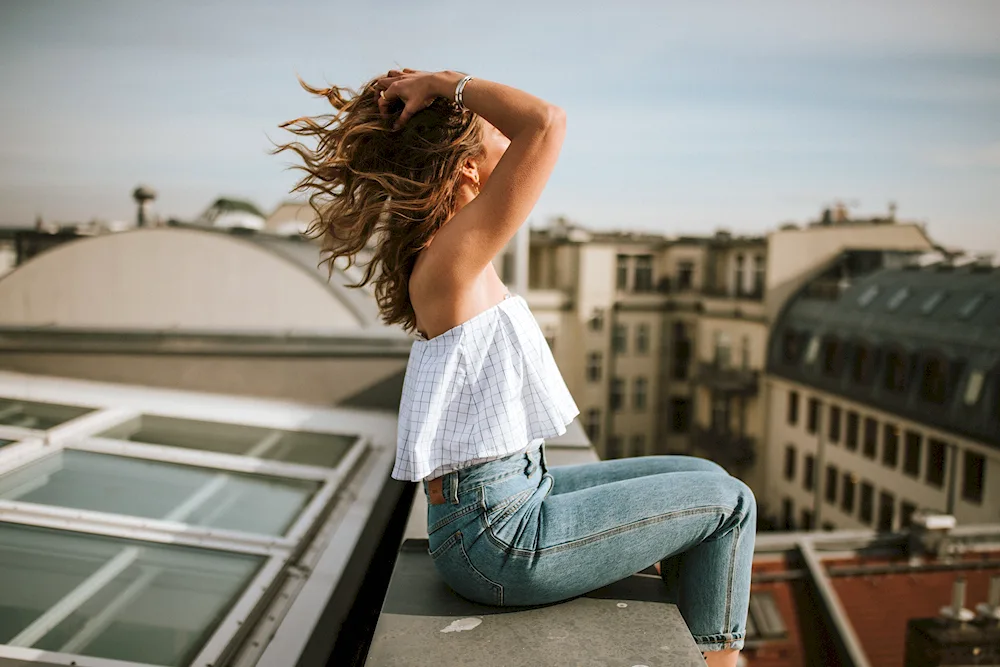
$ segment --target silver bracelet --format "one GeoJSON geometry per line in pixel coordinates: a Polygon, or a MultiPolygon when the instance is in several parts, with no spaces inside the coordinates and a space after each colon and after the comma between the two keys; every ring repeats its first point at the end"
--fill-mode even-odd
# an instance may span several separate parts
{"type": "Polygon", "coordinates": [[[462,109],[466,109],[463,100],[463,95],[464,89],[467,83],[475,77],[467,75],[460,80],[460,81],[457,85],[455,91],[455,103],[462,109]]]}

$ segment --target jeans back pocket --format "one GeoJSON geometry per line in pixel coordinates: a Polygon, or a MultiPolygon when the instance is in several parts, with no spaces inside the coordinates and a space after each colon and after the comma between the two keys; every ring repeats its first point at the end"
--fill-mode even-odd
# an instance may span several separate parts
{"type": "Polygon", "coordinates": [[[435,568],[444,581],[457,593],[463,597],[474,602],[500,607],[503,603],[503,587],[485,576],[472,564],[464,546],[461,531],[457,531],[429,553],[435,568]]]}

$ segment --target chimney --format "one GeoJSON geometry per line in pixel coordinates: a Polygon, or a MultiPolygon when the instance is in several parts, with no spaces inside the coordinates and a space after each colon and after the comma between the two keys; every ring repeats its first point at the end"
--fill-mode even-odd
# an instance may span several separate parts
{"type": "Polygon", "coordinates": [[[993,575],[990,580],[987,602],[979,604],[976,609],[979,620],[985,623],[996,623],[1000,622],[1000,575],[993,575]]]}
{"type": "Polygon", "coordinates": [[[930,555],[939,560],[950,555],[949,550],[950,543],[949,536],[951,529],[955,527],[956,521],[954,517],[949,515],[922,510],[913,514],[909,540],[909,548],[912,559],[930,555]]]}
{"type": "Polygon", "coordinates": [[[134,189],[132,195],[138,207],[136,221],[136,227],[143,227],[149,225],[152,221],[150,217],[150,204],[157,196],[156,192],[149,186],[141,185],[134,189]]]}
{"type": "Polygon", "coordinates": [[[940,613],[941,617],[950,621],[965,623],[972,621],[976,615],[970,610],[964,607],[966,594],[966,581],[964,577],[958,577],[953,583],[952,598],[951,605],[941,608],[940,613]]]}

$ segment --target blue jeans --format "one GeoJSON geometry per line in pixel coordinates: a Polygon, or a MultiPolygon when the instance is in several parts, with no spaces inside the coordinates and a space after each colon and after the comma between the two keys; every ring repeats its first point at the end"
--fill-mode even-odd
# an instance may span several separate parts
{"type": "Polygon", "coordinates": [[[543,445],[540,449],[480,464],[444,475],[442,486],[446,503],[428,506],[429,550],[436,569],[452,590],[473,601],[494,606],[540,605],[570,599],[633,575],[659,561],[669,596],[676,602],[701,651],[744,647],[756,522],[756,502],[750,488],[711,461],[685,456],[652,456],[548,468],[543,445]]]}

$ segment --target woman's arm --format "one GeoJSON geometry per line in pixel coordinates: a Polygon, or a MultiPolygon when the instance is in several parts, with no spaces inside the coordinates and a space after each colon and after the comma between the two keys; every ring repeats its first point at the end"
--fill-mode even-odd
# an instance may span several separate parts
{"type": "MultiPolygon", "coordinates": [[[[460,284],[477,277],[510,240],[525,221],[539,198],[556,163],[565,135],[565,114],[560,108],[525,92],[499,83],[473,78],[463,89],[463,104],[492,124],[510,140],[510,144],[477,197],[460,211],[435,236],[434,247],[449,259],[446,269],[460,284]]],[[[385,90],[384,109],[397,96],[407,102],[399,122],[404,123],[415,113],[426,106],[436,97],[454,98],[455,87],[464,75],[451,71],[434,73],[401,73],[400,77],[379,80],[389,85],[385,90]]]]}

